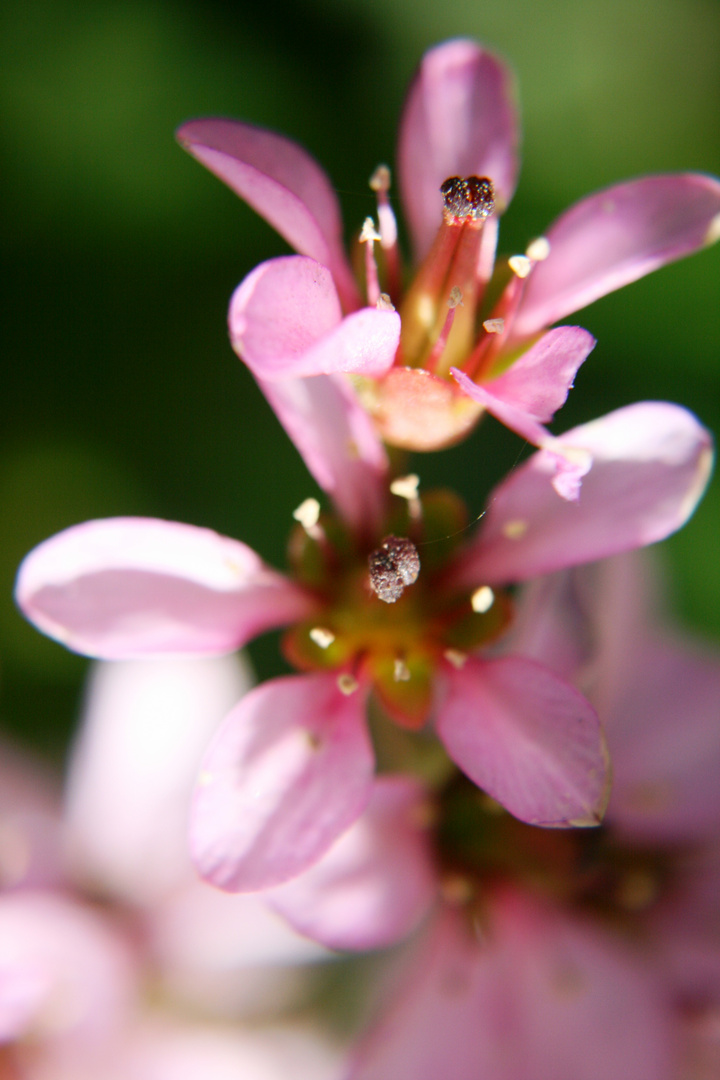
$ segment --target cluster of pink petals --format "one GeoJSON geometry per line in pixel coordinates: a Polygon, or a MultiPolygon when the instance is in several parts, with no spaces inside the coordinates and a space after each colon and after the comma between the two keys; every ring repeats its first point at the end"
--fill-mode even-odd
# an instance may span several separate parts
{"type": "MultiPolygon", "coordinates": [[[[318,597],[266,566],[250,548],[205,529],[152,519],[112,519],[78,525],[41,544],[22,563],[15,591],[20,608],[37,627],[76,651],[107,659],[229,653],[259,632],[318,614],[318,597]]],[[[361,814],[373,793],[374,758],[365,719],[366,685],[347,695],[336,671],[277,678],[251,691],[229,713],[206,752],[190,822],[194,862],[207,880],[228,890],[259,890],[286,882],[316,862],[361,814]]],[[[448,570],[448,588],[472,591],[479,586],[502,586],[660,540],[686,521],[704,488],[712,459],[711,438],[690,413],[673,404],[647,403],[629,407],[557,438],[565,452],[592,451],[595,462],[579,504],[558,500],[547,481],[554,468],[552,454],[541,450],[496,488],[477,533],[458,552],[448,570]]],[[[609,773],[597,713],[576,689],[541,663],[517,655],[488,658],[479,655],[441,664],[436,683],[436,731],[459,768],[521,820],[544,825],[595,824],[603,814],[609,773]]],[[[387,480],[372,454],[359,454],[348,415],[321,408],[316,427],[293,412],[300,450],[344,508],[344,494],[362,481],[366,506],[378,512],[388,499],[387,480]]],[[[337,391],[327,376],[281,385],[288,413],[299,403],[310,408],[337,391]]],[[[353,505],[347,520],[365,535],[374,527],[369,511],[360,525],[353,505]]]]}
{"type": "MultiPolygon", "coordinates": [[[[541,249],[530,247],[522,277],[514,277],[489,316],[503,327],[486,336],[489,351],[478,373],[453,368],[454,384],[420,368],[398,367],[401,328],[399,315],[384,304],[365,308],[344,250],[338,201],[328,177],[311,156],[289,139],[235,120],[207,119],[188,122],[177,132],[180,142],[276,228],[299,255],[273,259],[257,267],[238,287],[229,306],[230,341],[273,401],[282,381],[323,375],[341,381],[346,374],[380,382],[388,414],[379,427],[387,439],[415,449],[429,449],[458,439],[484,408],[531,443],[554,451],[556,487],[565,498],[575,498],[592,459],[567,458],[544,426],[564,402],[576,372],[595,344],[592,336],[578,327],[546,328],[603,295],[716,240],[720,234],[720,182],[702,174],[655,175],[620,184],[581,200],[549,227],[541,249]]],[[[514,191],[518,167],[518,126],[511,78],[503,62],[470,40],[454,40],[433,48],[425,56],[408,95],[398,135],[398,172],[400,192],[417,263],[426,257],[442,220],[440,186],[448,177],[487,176],[494,182],[497,212],[504,210],[514,191]]],[[[497,237],[496,213],[486,221],[476,274],[481,289],[491,276],[497,237]]],[[[381,200],[378,209],[382,244],[395,245],[394,227],[386,224],[390,206],[381,200]]]]}
{"type": "MultiPolygon", "coordinates": [[[[720,752],[717,706],[720,695],[720,657],[666,631],[650,630],[637,605],[638,562],[624,559],[584,572],[558,575],[532,586],[528,603],[536,613],[540,593],[549,613],[542,632],[529,619],[526,640],[541,655],[551,654],[585,683],[592,681],[593,695],[605,705],[616,779],[606,821],[617,844],[675,857],[685,848],[680,870],[657,902],[649,893],[640,937],[521,886],[487,886],[483,930],[471,929],[459,906],[437,902],[437,885],[428,884],[428,853],[419,842],[421,793],[415,793],[414,833],[397,828],[395,850],[385,856],[381,834],[375,848],[390,877],[398,860],[407,864],[406,874],[415,884],[414,895],[399,894],[398,904],[405,902],[405,933],[417,924],[419,909],[437,910],[391,987],[379,1019],[358,1047],[346,1080],[434,1080],[439,1074],[451,1080],[602,1080],[641,1077],[645,1080],[679,1080],[687,1076],[710,1080],[717,1075],[717,1019],[720,1008],[720,921],[716,907],[720,872],[718,772],[720,752]]],[[[343,864],[333,851],[309,873],[325,890],[315,900],[312,933],[343,937],[337,914],[346,889],[353,897],[384,874],[377,864],[369,874],[367,857],[343,864]]],[[[343,938],[349,945],[357,935],[357,910],[349,904],[343,938]]],[[[300,924],[307,916],[304,908],[285,909],[300,924]]],[[[379,938],[389,924],[380,914],[375,928],[379,938]]]]}
{"type": "Polygon", "coordinates": [[[97,667],[89,690],[85,718],[74,749],[64,809],[42,770],[2,744],[0,877],[0,1075],[38,1080],[225,1080],[245,1075],[262,1080],[279,1080],[288,1075],[324,1080],[337,1077],[337,1051],[305,1024],[288,1024],[283,1013],[309,997],[308,964],[329,954],[296,934],[255,897],[228,897],[196,880],[184,842],[199,741],[217,725],[229,697],[247,689],[247,677],[233,657],[219,659],[137,662],[97,667]]]}

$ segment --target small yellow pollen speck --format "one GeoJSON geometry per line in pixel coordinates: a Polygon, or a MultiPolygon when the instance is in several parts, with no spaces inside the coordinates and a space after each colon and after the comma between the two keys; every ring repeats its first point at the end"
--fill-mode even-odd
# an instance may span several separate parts
{"type": "Polygon", "coordinates": [[[646,870],[639,869],[628,872],[621,881],[617,891],[616,898],[620,906],[630,911],[641,911],[649,907],[658,896],[658,882],[655,876],[646,870]]]}
{"type": "Polygon", "coordinates": [[[395,495],[408,500],[416,499],[418,496],[419,476],[416,474],[410,474],[394,479],[390,485],[390,492],[395,495]]]}
{"type": "Polygon", "coordinates": [[[490,587],[486,585],[475,590],[471,597],[471,606],[476,613],[485,613],[491,608],[494,602],[495,598],[494,592],[490,587]]]}
{"type": "Polygon", "coordinates": [[[525,253],[527,257],[534,262],[544,261],[549,256],[551,247],[547,237],[541,236],[532,241],[528,246],[525,253]]]}
{"type": "Polygon", "coordinates": [[[705,244],[708,246],[720,240],[720,214],[717,214],[711,221],[705,236],[705,244]]]}
{"type": "Polygon", "coordinates": [[[516,255],[509,258],[508,263],[509,267],[518,277],[523,278],[527,277],[532,267],[532,262],[527,256],[521,255],[516,255]]]}
{"type": "Polygon", "coordinates": [[[452,311],[458,306],[463,306],[463,296],[462,292],[458,286],[453,286],[450,293],[448,301],[448,306],[452,311]]]}
{"type": "Polygon", "coordinates": [[[410,671],[406,663],[402,659],[396,658],[394,664],[393,678],[395,682],[401,682],[409,681],[411,677],[410,671]]]}
{"type": "Polygon", "coordinates": [[[358,688],[359,684],[356,678],[348,673],[341,673],[337,679],[337,684],[338,688],[345,696],[349,696],[355,692],[358,688]]]}
{"type": "Polygon", "coordinates": [[[527,531],[528,527],[528,522],[520,519],[514,519],[505,523],[502,529],[503,535],[507,538],[513,540],[517,540],[523,537],[527,531]]]}
{"type": "Polygon", "coordinates": [[[371,217],[366,217],[363,224],[359,237],[359,243],[380,241],[381,237],[371,217]]]}
{"type": "Polygon", "coordinates": [[[375,305],[377,310],[386,311],[394,311],[396,310],[389,295],[386,293],[381,293],[375,305]]]}
{"type": "Polygon", "coordinates": [[[293,512],[293,518],[301,524],[306,530],[314,528],[319,519],[320,513],[320,505],[317,499],[313,498],[308,498],[301,503],[293,512]]]}
{"type": "Polygon", "coordinates": [[[468,658],[466,654],[459,650],[448,648],[443,654],[446,660],[459,671],[464,665],[468,658]]]}
{"type": "Polygon", "coordinates": [[[204,769],[199,775],[197,781],[198,786],[205,787],[209,786],[213,781],[214,777],[212,773],[204,769]]]}
{"type": "Polygon", "coordinates": [[[492,318],[484,321],[482,325],[486,332],[490,334],[498,334],[503,332],[505,324],[505,320],[502,318],[492,318]]]}
{"type": "Polygon", "coordinates": [[[314,643],[323,649],[327,649],[335,640],[335,634],[331,631],[322,627],[314,627],[309,632],[309,636],[314,643]]]}
{"type": "Polygon", "coordinates": [[[391,171],[387,165],[379,164],[370,178],[369,183],[371,190],[387,192],[390,188],[391,184],[391,171]]]}
{"type": "Polygon", "coordinates": [[[468,902],[471,898],[473,894],[473,888],[471,882],[465,877],[459,874],[447,874],[441,882],[440,887],[440,891],[443,898],[446,902],[454,906],[459,906],[468,902]]]}
{"type": "Polygon", "coordinates": [[[310,731],[306,731],[305,733],[309,744],[312,750],[316,750],[320,749],[323,744],[321,739],[319,735],[315,732],[310,731]]]}

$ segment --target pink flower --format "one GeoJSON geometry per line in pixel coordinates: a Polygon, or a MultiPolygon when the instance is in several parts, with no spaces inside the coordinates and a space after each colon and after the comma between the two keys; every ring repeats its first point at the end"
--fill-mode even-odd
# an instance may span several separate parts
{"type": "Polygon", "coordinates": [[[232,897],[200,882],[193,871],[186,846],[186,823],[200,739],[215,727],[232,696],[247,690],[247,674],[234,656],[216,658],[133,661],[95,665],[82,730],[73,750],[67,813],[61,817],[54,784],[40,768],[4,745],[0,759],[3,783],[0,793],[0,887],[0,963],[0,1076],[35,1080],[223,1080],[246,1075],[262,1080],[279,1080],[289,1075],[317,1079],[338,1077],[338,1055],[330,1041],[303,1021],[283,1022],[281,1014],[314,996],[317,962],[331,954],[296,933],[256,895],[232,897]],[[84,896],[80,888],[89,882],[92,891],[84,896]],[[262,1028],[248,1022],[262,1018],[262,1028]]]}
{"type": "Polygon", "coordinates": [[[310,155],[287,138],[234,120],[209,119],[187,122],[178,131],[180,143],[268,220],[300,254],[263,262],[238,286],[229,308],[230,341],[266,390],[283,379],[326,374],[349,376],[385,442],[411,449],[430,451],[463,438],[485,409],[530,442],[554,452],[556,487],[565,498],[574,498],[591,461],[567,457],[544,426],[564,402],[578,368],[595,345],[592,336],[579,327],[546,328],[603,295],[719,239],[720,182],[700,174],[657,175],[620,184],[586,198],[569,209],[522,255],[500,263],[493,273],[499,216],[512,198],[517,174],[518,127],[511,76],[502,61],[470,40],[452,40],[429,50],[409,91],[400,126],[398,149],[399,184],[417,268],[414,280],[403,293],[395,221],[388,197],[389,171],[381,166],[370,181],[378,196],[378,228],[367,222],[360,237],[366,245],[365,294],[362,298],[343,248],[339,207],[330,180],[310,155]],[[379,268],[374,255],[374,243],[379,243],[379,268]]]}
{"type": "Polygon", "coordinates": [[[206,754],[195,797],[190,836],[196,863],[205,879],[227,890],[260,890],[291,879],[316,862],[362,813],[373,792],[374,754],[365,722],[365,702],[371,691],[388,716],[411,731],[423,728],[430,716],[450,758],[473,780],[522,820],[543,825],[595,825],[602,815],[607,793],[607,766],[603,739],[595,711],[573,686],[533,659],[486,653],[510,623],[512,603],[505,587],[531,577],[659,540],[680,526],[691,513],[707,479],[712,453],[709,435],[687,411],[663,403],[634,405],[557,438],[564,453],[592,452],[595,461],[579,505],[557,501],[546,480],[554,468],[551,454],[541,450],[497,488],[477,534],[464,543],[465,510],[450,492],[417,493],[410,478],[389,482],[373,455],[373,437],[361,444],[354,437],[358,408],[324,409],[325,404],[346,400],[329,376],[273,384],[307,461],[335,496],[341,516],[319,515],[319,504],[302,504],[290,546],[292,579],[271,570],[247,546],[204,529],[156,520],[114,519],[76,526],[43,543],[26,558],[19,572],[16,596],[21,609],[41,630],[77,651],[107,659],[231,652],[265,629],[292,623],[283,643],[287,657],[304,673],[274,680],[247,693],[222,724],[206,754]],[[362,491],[362,517],[351,496],[362,491]]]}
{"type": "MultiPolygon", "coordinates": [[[[690,1076],[710,1080],[717,1074],[717,1020],[720,1013],[720,922],[717,915],[720,733],[716,706],[720,697],[720,657],[666,632],[646,624],[649,612],[638,607],[637,562],[626,559],[561,576],[542,583],[551,649],[570,668],[583,629],[582,662],[574,671],[603,703],[617,777],[603,826],[594,832],[541,833],[484,806],[462,779],[452,779],[436,801],[434,851],[444,900],[400,976],[391,985],[378,1020],[360,1044],[346,1080],[432,1080],[439,1075],[452,1080],[679,1080],[690,1076]]],[[[534,635],[539,649],[545,634],[534,635]]]]}

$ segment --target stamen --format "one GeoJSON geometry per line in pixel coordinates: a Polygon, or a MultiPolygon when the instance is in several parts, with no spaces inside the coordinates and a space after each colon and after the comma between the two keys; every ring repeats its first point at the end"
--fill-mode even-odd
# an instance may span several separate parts
{"type": "Polygon", "coordinates": [[[533,265],[531,259],[524,255],[516,255],[508,258],[508,265],[515,275],[520,278],[524,278],[528,276],[533,265]]]}
{"type": "Polygon", "coordinates": [[[443,653],[445,659],[455,668],[459,671],[464,666],[468,658],[467,654],[459,650],[450,648],[443,653]]]}
{"type": "Polygon", "coordinates": [[[390,296],[386,293],[381,293],[375,305],[378,310],[389,311],[394,311],[396,310],[393,304],[390,296]]]}
{"type": "Polygon", "coordinates": [[[390,485],[390,493],[409,500],[417,499],[418,495],[419,478],[417,474],[409,474],[403,477],[399,477],[393,480],[390,485]]]}
{"type": "Polygon", "coordinates": [[[534,262],[539,262],[543,261],[549,256],[551,248],[549,240],[546,237],[542,236],[533,240],[528,246],[525,253],[526,257],[534,262]]]}
{"type": "Polygon", "coordinates": [[[385,255],[387,271],[387,285],[390,295],[398,299],[401,279],[397,238],[397,222],[389,200],[388,194],[391,184],[391,171],[386,165],[380,164],[370,178],[370,186],[377,196],[378,222],[381,246],[385,255]]]}
{"type": "Polygon", "coordinates": [[[337,685],[340,692],[346,696],[352,695],[358,688],[359,684],[356,678],[351,674],[346,672],[339,675],[337,679],[337,685]]]}
{"type": "Polygon", "coordinates": [[[397,478],[390,483],[390,492],[394,495],[407,500],[410,518],[414,521],[420,520],[422,516],[422,508],[418,494],[419,478],[417,474],[409,474],[406,476],[397,478]]]}
{"type": "Polygon", "coordinates": [[[468,878],[458,873],[446,874],[441,881],[440,886],[441,895],[445,902],[453,906],[461,906],[469,902],[473,895],[473,888],[472,884],[468,878]]]}
{"type": "Polygon", "coordinates": [[[420,561],[416,547],[409,539],[392,536],[385,537],[380,547],[370,555],[368,560],[371,588],[380,599],[387,603],[394,603],[400,598],[406,586],[413,584],[417,579],[420,569],[420,561]]]}
{"type": "Polygon", "coordinates": [[[494,602],[495,598],[494,592],[488,585],[477,588],[471,597],[471,605],[474,612],[483,614],[490,610],[494,602]]]}
{"type": "Polygon", "coordinates": [[[467,178],[451,177],[442,184],[440,190],[443,196],[444,207],[443,212],[445,220],[448,224],[463,224],[471,221],[481,223],[493,212],[495,206],[493,185],[489,179],[472,176],[467,178]]]}
{"type": "Polygon", "coordinates": [[[401,658],[395,658],[394,665],[393,678],[395,682],[401,682],[409,681],[411,677],[411,673],[406,663],[401,658]]]}
{"type": "Polygon", "coordinates": [[[327,628],[321,627],[314,627],[309,632],[309,636],[314,643],[323,649],[327,649],[336,639],[335,634],[327,628]]]}
{"type": "Polygon", "coordinates": [[[425,364],[427,370],[435,372],[446,346],[455,317],[455,309],[463,304],[462,291],[455,285],[451,290],[448,302],[448,313],[439,335],[431,350],[425,364]]]}
{"type": "Polygon", "coordinates": [[[313,498],[307,498],[294,510],[292,515],[294,519],[300,523],[307,532],[314,528],[318,522],[320,514],[320,505],[317,499],[313,498]]]}
{"type": "Polygon", "coordinates": [[[488,334],[499,334],[504,331],[505,321],[503,318],[492,318],[484,321],[482,325],[485,330],[488,334]]]}
{"type": "Polygon", "coordinates": [[[377,264],[374,252],[374,242],[380,241],[380,237],[371,218],[367,217],[364,222],[359,237],[359,243],[366,243],[365,256],[366,284],[367,301],[369,306],[376,306],[381,295],[377,264]]]}

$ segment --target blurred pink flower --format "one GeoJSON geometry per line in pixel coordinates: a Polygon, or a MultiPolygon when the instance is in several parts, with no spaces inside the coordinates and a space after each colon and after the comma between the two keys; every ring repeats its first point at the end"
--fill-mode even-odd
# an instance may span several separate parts
{"type": "Polygon", "coordinates": [[[282,1019],[289,1009],[306,1004],[316,990],[315,962],[331,954],[293,931],[256,896],[228,896],[198,881],[187,854],[185,837],[199,744],[217,724],[231,699],[246,690],[249,678],[236,657],[134,661],[96,666],[87,696],[84,723],[72,754],[66,814],[61,815],[54,778],[4,746],[0,764],[4,783],[0,799],[0,864],[8,890],[0,894],[0,1076],[28,1080],[221,1080],[246,1074],[262,1080],[280,1080],[288,1075],[326,1080],[337,1077],[337,1052],[326,1038],[308,1024],[282,1019]]]}
{"type": "MultiPolygon", "coordinates": [[[[345,1080],[405,1080],[589,1080],[713,1080],[717,1073],[720,1008],[720,924],[716,893],[720,878],[720,799],[716,780],[720,763],[720,656],[657,627],[657,616],[638,606],[637,561],[626,558],[531,585],[533,606],[543,593],[547,635],[528,619],[526,641],[547,648],[604,703],[617,779],[603,826],[592,833],[541,833],[485,806],[463,781],[452,781],[436,803],[435,849],[443,903],[389,988],[379,1017],[359,1046],[345,1080]]],[[[331,885],[341,895],[342,878],[331,885]]]]}
{"type": "Polygon", "coordinates": [[[371,688],[389,716],[407,728],[420,729],[432,715],[447,753],[469,777],[523,821],[545,825],[592,825],[602,817],[607,793],[607,762],[597,714],[577,690],[547,667],[520,656],[487,657],[482,650],[503,635],[512,614],[506,585],[661,539],[685,522],[705,486],[712,455],[709,435],[686,410],[663,403],[634,405],[558,437],[564,452],[591,451],[595,461],[579,505],[557,500],[546,479],[554,470],[552,455],[540,450],[493,492],[479,531],[463,543],[464,509],[450,493],[408,490],[392,495],[373,458],[348,449],[356,414],[322,409],[314,396],[319,424],[301,424],[298,399],[309,385],[337,399],[335,384],[321,378],[276,385],[296,422],[298,447],[336,497],[341,517],[319,516],[319,504],[302,505],[291,544],[294,581],[270,569],[245,545],[200,528],[156,520],[114,519],[76,526],[43,543],[26,558],[19,572],[16,595],[21,609],[41,630],[78,652],[109,659],[228,653],[274,625],[295,624],[285,637],[285,652],[304,674],[273,680],[245,695],[224,721],[204,758],[191,819],[191,841],[196,864],[206,879],[227,890],[251,891],[282,884],[313,864],[360,815],[373,794],[374,755],[365,722],[365,701],[371,688]],[[409,580],[394,561],[397,546],[415,560],[409,580]],[[363,488],[363,518],[347,494],[363,488]]]}
{"type": "Polygon", "coordinates": [[[260,213],[301,254],[263,262],[240,284],[229,305],[231,343],[266,390],[285,378],[348,374],[386,443],[423,451],[445,446],[466,435],[485,409],[533,444],[555,451],[556,487],[565,498],[576,498],[580,479],[591,463],[567,458],[544,426],[564,402],[577,370],[594,346],[594,338],[580,327],[546,328],[597,298],[718,239],[720,235],[720,182],[702,174],[655,175],[624,183],[594,194],[571,207],[524,254],[499,263],[492,283],[499,218],[513,195],[518,169],[518,126],[511,74],[498,58],[470,40],[451,40],[430,50],[424,57],[405,102],[398,140],[399,185],[417,267],[415,278],[403,293],[395,221],[388,197],[389,171],[381,166],[370,181],[378,196],[378,229],[367,221],[360,238],[366,245],[365,308],[343,247],[339,205],[329,178],[309,154],[288,138],[236,121],[206,118],[185,123],[177,133],[182,145],[260,213]],[[380,270],[373,252],[379,241],[380,270]]]}

